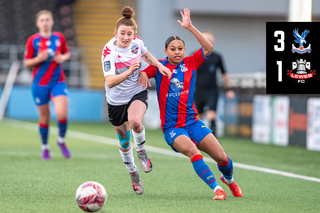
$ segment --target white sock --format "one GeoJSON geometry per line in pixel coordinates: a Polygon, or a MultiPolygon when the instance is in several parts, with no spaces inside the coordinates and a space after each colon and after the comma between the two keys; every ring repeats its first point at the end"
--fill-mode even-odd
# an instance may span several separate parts
{"type": "Polygon", "coordinates": [[[224,178],[229,185],[230,185],[234,182],[234,178],[232,177],[233,178],[229,179],[224,178]]]}
{"type": "Polygon", "coordinates": [[[134,138],[134,140],[136,147],[137,151],[144,150],[145,150],[144,144],[145,142],[145,129],[143,125],[143,129],[141,133],[135,133],[132,129],[132,134],[134,138]]]}
{"type": "Polygon", "coordinates": [[[122,152],[120,149],[119,151],[121,155],[123,161],[126,167],[130,173],[135,172],[137,169],[134,163],[134,159],[132,149],[132,147],[129,148],[131,149],[127,152],[122,152]]]}
{"type": "Polygon", "coordinates": [[[64,138],[60,136],[58,136],[58,140],[57,140],[59,144],[65,143],[64,142],[64,138]]]}
{"type": "Polygon", "coordinates": [[[42,144],[41,147],[42,151],[46,149],[50,149],[49,144],[42,144]]]}
{"type": "Polygon", "coordinates": [[[219,189],[223,190],[220,186],[216,186],[214,189],[214,192],[217,192],[215,191],[219,189]]]}

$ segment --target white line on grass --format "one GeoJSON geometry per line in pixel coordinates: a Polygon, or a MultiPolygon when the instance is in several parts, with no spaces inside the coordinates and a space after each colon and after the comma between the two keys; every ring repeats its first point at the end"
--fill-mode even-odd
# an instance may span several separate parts
{"type": "MultiPolygon", "coordinates": [[[[299,175],[292,173],[271,169],[249,165],[233,162],[233,166],[239,168],[262,172],[279,175],[311,181],[320,182],[320,178],[311,177],[307,176],[299,175]]],[[[89,141],[105,144],[118,146],[118,143],[116,139],[85,133],[75,131],[71,130],[68,130],[68,137],[89,141]]],[[[29,130],[34,131],[38,131],[38,124],[28,122],[9,119],[5,119],[5,121],[0,122],[2,124],[16,128],[20,128],[29,130]]],[[[177,157],[186,158],[184,155],[175,152],[171,150],[145,145],[148,151],[160,154],[168,155],[177,157]]],[[[49,127],[54,131],[50,131],[50,134],[58,135],[58,128],[54,127],[49,127]]],[[[213,159],[207,157],[203,157],[205,162],[216,163],[213,159]]]]}

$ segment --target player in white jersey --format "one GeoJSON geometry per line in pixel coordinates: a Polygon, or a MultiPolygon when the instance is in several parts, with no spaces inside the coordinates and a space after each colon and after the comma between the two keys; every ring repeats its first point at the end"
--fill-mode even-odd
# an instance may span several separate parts
{"type": "Polygon", "coordinates": [[[134,163],[132,148],[130,144],[130,126],[132,129],[132,133],[136,147],[138,156],[142,169],[147,173],[152,170],[152,164],[144,148],[145,138],[145,129],[142,123],[142,120],[148,105],[147,103],[148,93],[139,83],[138,78],[141,65],[141,58],[148,63],[157,67],[162,74],[170,78],[171,74],[170,70],[164,66],[148,52],[142,40],[136,34],[137,26],[133,18],[134,12],[130,7],[127,6],[122,9],[122,17],[116,22],[115,36],[105,46],[102,53],[102,64],[105,80],[106,97],[108,104],[108,110],[109,120],[113,125],[119,140],[119,150],[124,163],[130,173],[133,190],[138,194],[143,194],[143,187],[138,170],[134,163]]]}

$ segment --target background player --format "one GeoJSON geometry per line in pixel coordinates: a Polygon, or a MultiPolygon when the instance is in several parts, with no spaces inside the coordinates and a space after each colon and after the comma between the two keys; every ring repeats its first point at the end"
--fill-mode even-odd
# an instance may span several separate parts
{"type": "Polygon", "coordinates": [[[34,67],[33,72],[33,76],[32,91],[34,102],[37,106],[39,113],[39,128],[42,144],[42,160],[50,160],[50,155],[48,141],[48,137],[50,117],[49,103],[50,99],[52,100],[58,121],[59,135],[57,142],[65,158],[70,158],[70,153],[65,143],[65,135],[67,128],[67,115],[68,109],[67,86],[64,80],[65,76],[60,63],[62,63],[70,58],[71,54],[70,54],[63,34],[57,32],[53,32],[52,29],[54,23],[52,13],[46,10],[42,10],[36,14],[36,25],[40,31],[28,38],[26,45],[26,50],[24,58],[24,63],[25,67],[34,67]]]}
{"type": "MultiPolygon", "coordinates": [[[[198,69],[196,73],[196,78],[194,100],[195,104],[198,111],[198,117],[203,120],[203,113],[206,112],[206,115],[210,123],[210,128],[215,136],[216,134],[216,111],[219,94],[219,90],[217,84],[217,70],[220,69],[225,88],[226,88],[226,98],[230,99],[234,98],[234,93],[231,87],[230,80],[223,63],[221,55],[215,51],[211,51],[208,59],[203,62],[198,69]]],[[[202,33],[214,46],[214,38],[213,34],[209,31],[203,31],[202,33]]]]}
{"type": "Polygon", "coordinates": [[[179,36],[170,36],[165,43],[165,52],[168,57],[160,62],[172,71],[172,77],[170,80],[166,78],[158,71],[157,67],[149,66],[139,74],[139,82],[145,87],[150,83],[148,79],[154,77],[156,81],[158,100],[160,111],[161,124],[164,135],[166,141],[175,151],[180,152],[190,158],[195,171],[198,175],[209,187],[213,189],[216,195],[212,200],[225,200],[226,194],[218,184],[211,170],[204,161],[200,151],[204,151],[218,163],[218,167],[222,174],[220,178],[224,183],[228,185],[233,195],[237,197],[242,197],[242,191],[235,182],[233,178],[233,166],[232,161],[225,153],[222,147],[214,136],[201,120],[197,118],[197,111],[194,106],[193,98],[196,70],[207,58],[213,47],[203,34],[198,31],[192,24],[190,17],[190,12],[187,8],[181,14],[183,21],[178,20],[178,24],[187,29],[195,36],[202,47],[191,56],[184,58],[185,52],[185,46],[184,42],[179,36]]]}
{"type": "Polygon", "coordinates": [[[134,163],[132,148],[130,144],[130,127],[132,128],[132,132],[137,150],[137,154],[143,170],[149,173],[152,169],[152,164],[145,150],[144,144],[145,142],[145,129],[142,123],[142,120],[147,108],[148,92],[139,84],[138,79],[140,68],[141,58],[150,64],[157,66],[164,75],[170,74],[170,70],[166,68],[153,57],[147,50],[142,40],[136,35],[137,29],[136,23],[132,17],[134,13],[130,7],[127,6],[122,9],[122,17],[118,20],[114,31],[115,37],[110,40],[105,46],[102,53],[102,64],[106,83],[105,84],[107,103],[108,101],[108,110],[109,120],[114,127],[119,141],[119,150],[124,163],[130,173],[133,190],[138,194],[143,194],[143,187],[138,170],[134,163]]]}

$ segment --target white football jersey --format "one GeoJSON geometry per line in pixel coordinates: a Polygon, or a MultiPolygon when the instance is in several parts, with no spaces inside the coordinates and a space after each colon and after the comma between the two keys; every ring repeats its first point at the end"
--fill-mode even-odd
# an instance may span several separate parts
{"type": "MultiPolygon", "coordinates": [[[[141,56],[146,55],[147,49],[144,45],[143,41],[137,36],[135,36],[130,44],[128,48],[120,48],[115,45],[117,38],[115,37],[108,42],[103,49],[101,58],[104,75],[105,77],[109,75],[118,75],[129,69],[132,61],[135,60],[141,61],[141,56]]],[[[139,93],[144,90],[138,81],[139,71],[140,73],[140,68],[139,68],[123,82],[110,89],[105,81],[106,98],[108,103],[115,106],[124,105],[128,103],[134,95],[139,93]]]]}

